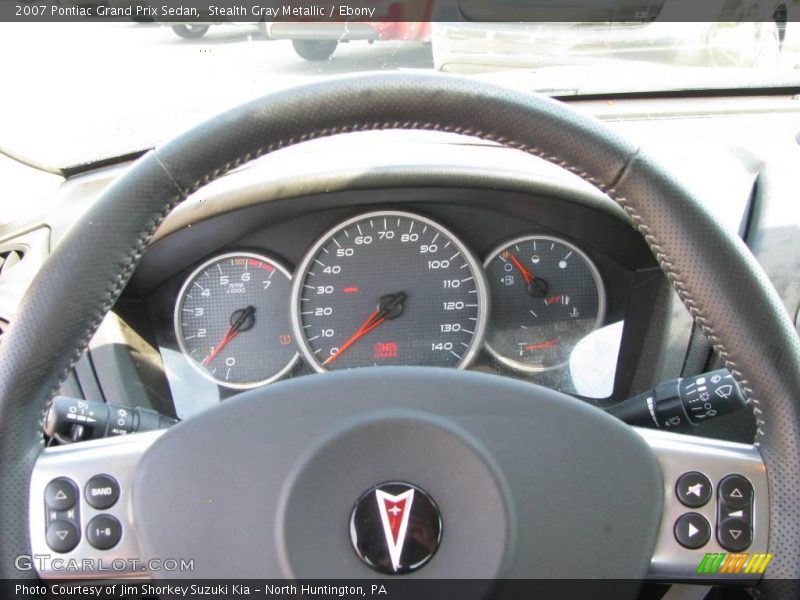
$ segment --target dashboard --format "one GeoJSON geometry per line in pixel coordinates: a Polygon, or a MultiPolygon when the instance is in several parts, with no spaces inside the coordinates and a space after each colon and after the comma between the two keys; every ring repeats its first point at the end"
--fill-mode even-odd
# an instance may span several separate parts
{"type": "MultiPolygon", "coordinates": [[[[297,377],[325,377],[326,371],[379,364],[431,364],[494,373],[566,392],[604,409],[667,379],[704,372],[720,365],[625,214],[606,196],[566,172],[532,157],[485,143],[465,143],[462,137],[419,133],[373,132],[314,142],[255,161],[200,189],[165,219],[122,295],[61,390],[64,395],[154,409],[184,419],[246,390],[297,377]],[[313,314],[303,316],[300,304],[313,305],[313,314]],[[325,259],[340,249],[353,255],[325,259]],[[269,289],[257,289],[272,272],[269,289]]],[[[750,99],[744,111],[740,100],[711,98],[573,102],[630,138],[641,141],[709,203],[708,207],[726,226],[743,237],[767,271],[793,317],[800,314],[796,212],[791,202],[796,184],[795,101],[778,97],[750,99]]],[[[57,245],[75,221],[130,164],[122,161],[71,174],[65,180],[23,172],[17,200],[52,185],[42,212],[0,228],[3,247],[25,247],[23,260],[0,275],[0,320],[11,321],[22,294],[51,248],[57,245]]],[[[697,427],[697,434],[751,442],[755,424],[747,411],[697,427]]]]}

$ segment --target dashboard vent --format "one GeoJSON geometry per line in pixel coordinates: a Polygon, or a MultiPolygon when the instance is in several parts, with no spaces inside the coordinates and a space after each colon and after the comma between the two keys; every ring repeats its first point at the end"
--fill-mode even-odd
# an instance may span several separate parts
{"type": "Polygon", "coordinates": [[[4,276],[24,259],[25,254],[25,250],[19,247],[0,251],[0,277],[4,276]]]}

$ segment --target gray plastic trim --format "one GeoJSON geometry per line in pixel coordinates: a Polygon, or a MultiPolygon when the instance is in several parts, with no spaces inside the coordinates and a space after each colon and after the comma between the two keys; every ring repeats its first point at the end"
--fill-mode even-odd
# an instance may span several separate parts
{"type": "MultiPolygon", "coordinates": [[[[31,480],[29,508],[32,551],[34,555],[80,561],[90,559],[95,566],[105,565],[106,570],[95,569],[67,572],[53,568],[53,561],[47,561],[49,567],[36,569],[43,579],[63,578],[94,579],[150,576],[145,566],[148,559],[183,558],[187,557],[143,557],[136,532],[131,503],[133,474],[142,455],[164,431],[157,431],[46,449],[38,458],[31,480]],[[81,540],[75,550],[66,554],[54,554],[45,543],[45,522],[44,489],[50,480],[63,476],[71,478],[80,487],[81,540]],[[92,517],[102,512],[112,514],[122,522],[123,535],[119,544],[111,551],[99,551],[89,545],[85,538],[85,526],[92,517]],[[83,497],[83,489],[87,481],[98,473],[109,473],[120,483],[121,493],[118,502],[110,509],[100,512],[88,505],[83,497]],[[109,568],[115,560],[139,567],[118,570],[109,568]]],[[[741,573],[716,576],[696,573],[697,568],[706,552],[727,552],[717,544],[714,534],[706,546],[698,550],[686,550],[675,541],[673,530],[675,520],[684,512],[698,512],[706,517],[714,529],[716,525],[716,485],[724,476],[735,473],[746,476],[753,484],[755,495],[753,530],[754,540],[747,553],[767,552],[769,535],[769,505],[766,469],[758,449],[754,446],[646,429],[633,428],[655,452],[664,476],[664,511],[658,539],[648,577],[660,581],[702,581],[707,584],[716,581],[750,583],[759,576],[741,573]],[[676,478],[687,471],[700,471],[709,477],[715,487],[712,499],[705,507],[689,509],[679,503],[674,493],[676,478]]]]}
{"type": "Polygon", "coordinates": [[[654,450],[664,477],[664,511],[654,554],[648,577],[659,580],[699,580],[710,582],[716,578],[727,583],[734,581],[754,581],[758,576],[744,573],[719,575],[699,574],[697,568],[706,553],[728,552],[718,544],[716,537],[716,509],[717,485],[726,475],[737,474],[745,476],[752,484],[754,489],[753,542],[744,552],[751,554],[768,552],[769,528],[769,491],[766,468],[757,446],[648,429],[634,428],[654,450]],[[711,525],[712,533],[710,541],[702,548],[690,551],[678,544],[674,537],[673,528],[678,517],[687,512],[696,512],[704,516],[711,525]],[[697,471],[707,476],[712,483],[712,498],[705,506],[698,508],[686,508],[678,500],[674,491],[678,476],[689,471],[697,471]]]}
{"type": "Polygon", "coordinates": [[[131,486],[135,469],[145,451],[165,431],[156,431],[90,441],[45,449],[39,457],[32,473],[29,500],[29,528],[35,567],[42,579],[92,579],[148,577],[150,573],[143,563],[147,561],[142,555],[133,519],[131,486]],[[79,544],[71,552],[62,554],[53,552],[45,542],[46,516],[44,490],[50,480],[63,475],[74,481],[80,490],[79,496],[81,535],[79,544]],[[109,514],[117,518],[122,525],[122,538],[113,549],[106,551],[94,549],[86,539],[86,526],[96,514],[109,514]],[[100,473],[111,475],[120,484],[120,497],[112,507],[101,511],[90,506],[84,498],[84,488],[90,478],[100,473]],[[91,568],[70,569],[69,564],[83,565],[86,559],[91,568]],[[119,570],[115,566],[125,566],[119,570]]]}

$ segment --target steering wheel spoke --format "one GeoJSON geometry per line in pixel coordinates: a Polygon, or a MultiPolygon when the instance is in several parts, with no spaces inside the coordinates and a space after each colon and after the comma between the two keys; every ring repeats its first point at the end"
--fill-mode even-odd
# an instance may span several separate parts
{"type": "MultiPolygon", "coordinates": [[[[662,471],[664,505],[656,543],[647,578],[659,582],[733,583],[750,584],[759,579],[771,560],[768,550],[769,528],[769,510],[766,468],[756,446],[640,428],[633,428],[654,452],[662,471]]],[[[132,490],[136,469],[144,453],[165,431],[157,431],[52,448],[43,452],[37,461],[31,481],[30,500],[30,529],[35,571],[44,579],[60,579],[66,576],[96,579],[151,576],[153,564],[158,568],[169,557],[145,556],[136,530],[132,490]],[[119,523],[119,540],[110,548],[105,537],[116,535],[114,531],[91,531],[98,518],[110,517],[119,523]],[[75,502],[66,509],[58,490],[71,484],[75,487],[75,502]],[[116,490],[110,489],[108,477],[116,484],[116,490]],[[69,545],[74,538],[74,547],[62,552],[69,545]],[[76,528],[77,537],[65,522],[76,528]],[[108,496],[117,497],[110,506],[108,496]],[[67,532],[60,540],[58,532],[67,532]]]]}
{"type": "Polygon", "coordinates": [[[655,549],[648,574],[648,578],[660,581],[694,581],[698,582],[751,583],[759,578],[768,564],[769,516],[769,501],[766,468],[758,448],[751,445],[648,429],[634,428],[656,454],[664,480],[664,507],[655,549]]]}
{"type": "Polygon", "coordinates": [[[31,479],[29,502],[29,513],[32,556],[32,566],[42,579],[75,577],[89,579],[149,576],[152,563],[143,556],[132,510],[132,490],[135,471],[144,453],[164,430],[108,438],[49,448],[42,452],[36,462],[31,479]]]}

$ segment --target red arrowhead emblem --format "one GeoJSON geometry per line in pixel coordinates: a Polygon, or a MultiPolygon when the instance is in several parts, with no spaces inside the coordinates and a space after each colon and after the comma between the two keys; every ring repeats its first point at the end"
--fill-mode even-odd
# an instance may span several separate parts
{"type": "Polygon", "coordinates": [[[414,489],[410,489],[398,495],[392,495],[380,490],[375,491],[384,533],[393,567],[396,572],[400,565],[400,560],[406,535],[409,518],[414,497],[414,489]]]}

